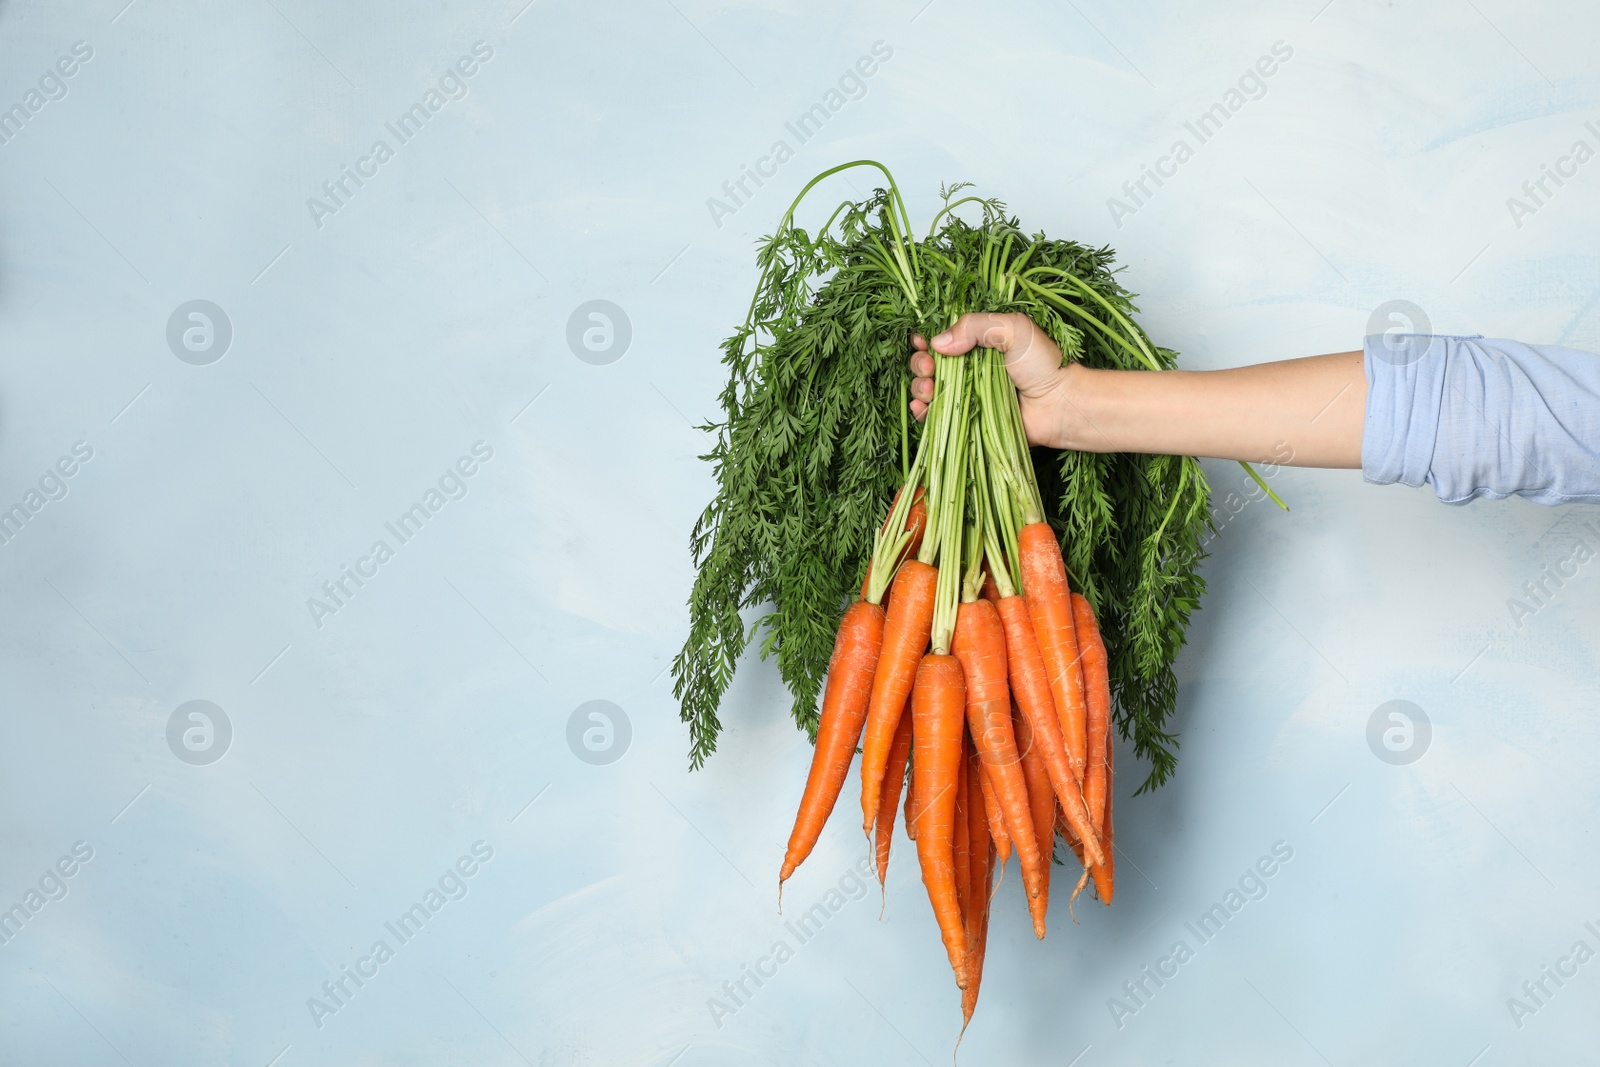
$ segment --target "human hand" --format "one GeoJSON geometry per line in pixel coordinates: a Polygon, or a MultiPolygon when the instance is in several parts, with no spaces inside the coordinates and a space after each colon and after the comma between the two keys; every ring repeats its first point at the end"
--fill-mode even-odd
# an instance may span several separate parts
{"type": "MultiPolygon", "coordinates": [[[[932,351],[944,355],[961,355],[980,345],[1004,353],[1007,371],[1018,390],[1024,431],[1030,444],[1062,448],[1075,438],[1070,432],[1076,410],[1069,396],[1073,366],[1063,366],[1060,348],[1027,316],[1021,313],[970,313],[962,316],[949,331],[932,338],[932,351]]],[[[911,411],[919,421],[924,418],[933,397],[935,363],[928,340],[913,334],[911,411]]]]}
{"type": "Polygon", "coordinates": [[[1023,313],[965,314],[946,332],[928,341],[913,335],[911,411],[921,421],[934,395],[934,353],[959,356],[979,345],[1000,351],[1018,393],[1024,432],[1030,444],[1079,451],[1184,455],[1301,466],[1360,468],[1368,388],[1362,350],[1212,371],[1094,369],[1075,362],[1063,365],[1059,347],[1023,313]]]}

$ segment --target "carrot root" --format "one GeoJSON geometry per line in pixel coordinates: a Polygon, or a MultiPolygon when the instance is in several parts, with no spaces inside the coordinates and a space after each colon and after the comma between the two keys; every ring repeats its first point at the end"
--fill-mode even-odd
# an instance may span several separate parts
{"type": "Polygon", "coordinates": [[[911,745],[911,716],[903,713],[891,748],[875,829],[875,855],[876,869],[880,884],[880,920],[886,908],[886,876],[896,815],[905,781],[911,745]]]}
{"type": "Polygon", "coordinates": [[[1102,859],[1098,839],[1085,807],[1079,782],[1073,777],[1045,668],[1033,628],[1032,616],[1023,597],[1013,596],[1002,599],[997,608],[1004,626],[1012,689],[1018,704],[1031,727],[1031,742],[1042,759],[1054,791],[1070,824],[1084,841],[1088,855],[1098,862],[1102,859]]]}
{"type": "Polygon", "coordinates": [[[916,845],[922,875],[958,987],[965,989],[967,982],[965,930],[961,918],[955,874],[955,813],[958,781],[962,772],[962,737],[965,720],[965,685],[959,662],[951,655],[929,654],[918,665],[911,699],[912,727],[912,772],[915,801],[916,845]]]}
{"type": "Polygon", "coordinates": [[[813,758],[780,871],[780,887],[812,851],[841,790],[864,726],[884,629],[884,613],[880,607],[859,599],[848,608],[839,628],[830,664],[813,758]]]}
{"type": "Polygon", "coordinates": [[[1084,777],[1086,745],[1086,713],[1081,666],[1072,603],[1059,543],[1049,525],[1041,522],[1024,526],[1018,536],[1024,599],[1028,607],[1060,721],[1069,762],[1075,780],[1081,783],[1084,777]]]}
{"type": "Polygon", "coordinates": [[[864,832],[870,843],[890,750],[931,633],[934,601],[938,570],[913,558],[902,564],[892,586],[890,610],[886,613],[881,653],[873,679],[862,745],[862,807],[864,832]]]}

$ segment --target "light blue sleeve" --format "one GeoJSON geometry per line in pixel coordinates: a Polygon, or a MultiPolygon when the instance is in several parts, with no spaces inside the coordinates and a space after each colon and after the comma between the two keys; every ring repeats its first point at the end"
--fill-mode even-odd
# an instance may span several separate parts
{"type": "Polygon", "coordinates": [[[1600,501],[1600,356],[1578,350],[1472,336],[1393,334],[1367,336],[1363,352],[1368,391],[1362,446],[1363,475],[1368,483],[1419,486],[1430,482],[1440,500],[1459,505],[1481,497],[1502,498],[1515,494],[1546,505],[1600,501]]]}

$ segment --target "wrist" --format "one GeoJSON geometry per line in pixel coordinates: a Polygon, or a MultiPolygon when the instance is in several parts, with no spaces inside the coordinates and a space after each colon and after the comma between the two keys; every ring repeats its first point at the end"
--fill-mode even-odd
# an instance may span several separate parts
{"type": "Polygon", "coordinates": [[[1078,363],[1070,363],[1062,367],[1057,379],[1055,402],[1057,428],[1054,447],[1091,452],[1107,452],[1121,450],[1115,440],[1116,421],[1111,387],[1116,372],[1091,368],[1078,363]]]}

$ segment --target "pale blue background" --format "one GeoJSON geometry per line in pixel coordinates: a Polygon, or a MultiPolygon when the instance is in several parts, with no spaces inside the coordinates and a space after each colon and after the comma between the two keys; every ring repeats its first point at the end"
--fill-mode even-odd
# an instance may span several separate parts
{"type": "MultiPolygon", "coordinates": [[[[1198,368],[1357,348],[1373,308],[1400,296],[1425,307],[1435,329],[1600,348],[1597,161],[1518,228],[1504,202],[1600,118],[1593,6],[1480,0],[1412,7],[1361,0],[1288,4],[924,3],[313,3],[303,0],[0,5],[0,107],[10,107],[78,39],[96,54],[0,155],[0,505],[8,506],[79,439],[95,456],[0,555],[0,906],[9,906],[78,839],[96,855],[0,954],[0,1061],[17,1064],[638,1065],[946,1063],[959,1026],[958,998],[903,838],[880,925],[875,896],[847,905],[734,1016],[715,1026],[706,1001],[783,936],[772,885],[809,755],[771,666],[750,661],[729,693],[720,753],[693,775],[665,670],[684,635],[688,528],[711,491],[701,432],[723,378],[715,345],[742,315],[754,280],[752,246],[811,173],[862,154],[888,161],[924,224],[941,181],[969,179],[1049,234],[1116,244],[1152,334],[1198,368]],[[480,438],[495,457],[338,615],[316,628],[304,603],[480,438]],[[495,857],[344,1009],[315,1028],[305,1002],[480,838],[495,857]],[[319,230],[305,204],[478,39],[495,50],[469,87],[319,230]],[[1114,225],[1105,203],[1279,39],[1294,57],[1136,216],[1114,225]],[[879,39],[894,57],[736,216],[715,227],[705,204],[879,39]],[[214,700],[232,719],[233,747],[210,767],[180,763],[164,740],[170,713],[190,699],[214,700]],[[166,347],[168,315],[197,297],[225,308],[235,339],[219,363],[192,367],[166,347]],[[564,340],[571,311],[600,297],[626,309],[634,341],[616,364],[582,363],[564,340]],[[582,763],[565,743],[568,715],[594,698],[626,709],[632,746],[612,765],[582,763]]],[[[1119,794],[1120,896],[1032,942],[1012,871],[999,899],[980,1009],[960,1051],[965,1064],[1518,1064],[1591,1058],[1600,1033],[1600,962],[1591,962],[1518,1030],[1505,1001],[1599,920],[1596,563],[1517,629],[1505,602],[1570,550],[1595,509],[1555,512],[1512,500],[1449,510],[1424,490],[1365,487],[1357,473],[1284,471],[1273,480],[1293,513],[1252,502],[1219,535],[1181,669],[1179,776],[1153,797],[1119,794]],[[1295,858],[1121,1030],[1107,1003],[1279,839],[1295,858]],[[1395,698],[1416,701],[1434,721],[1432,748],[1411,767],[1380,763],[1365,740],[1371,711],[1395,698]]],[[[863,850],[843,818],[787,890],[796,912],[823,898],[863,850]]],[[[1236,465],[1208,463],[1219,497],[1246,484],[1236,465]]],[[[853,187],[837,180],[819,194],[815,217],[853,187]]]]}

